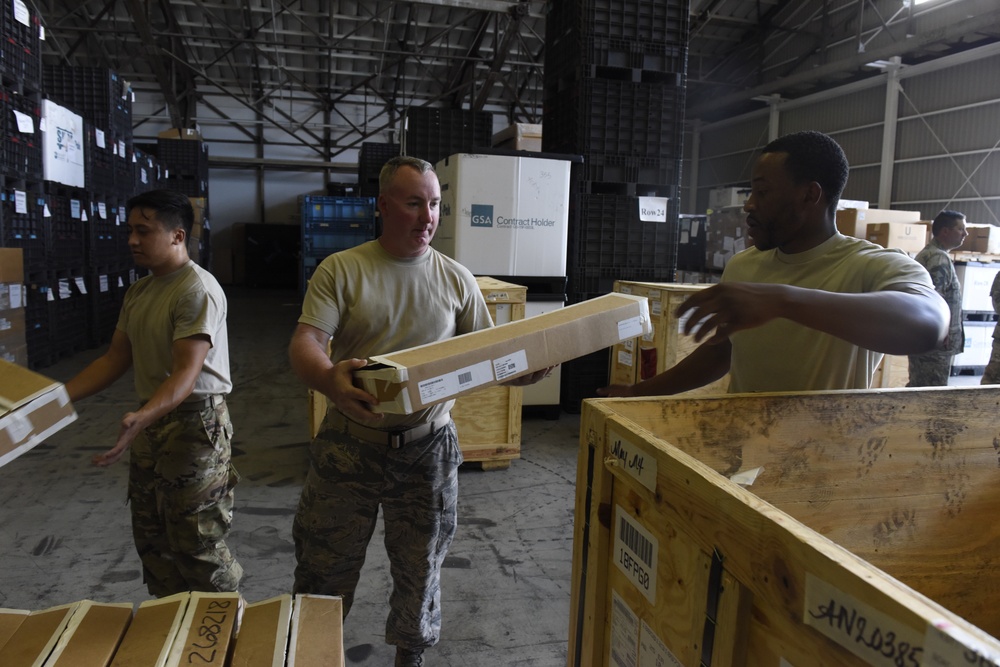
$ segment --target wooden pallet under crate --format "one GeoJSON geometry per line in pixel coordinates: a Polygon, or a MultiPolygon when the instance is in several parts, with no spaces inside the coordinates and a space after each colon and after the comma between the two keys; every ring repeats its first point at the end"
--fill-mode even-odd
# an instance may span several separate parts
{"type": "Polygon", "coordinates": [[[995,519],[1000,508],[1000,388],[937,388],[626,399],[585,400],[580,429],[569,651],[569,665],[684,665],[793,667],[1000,665],[1000,523],[995,519]]]}

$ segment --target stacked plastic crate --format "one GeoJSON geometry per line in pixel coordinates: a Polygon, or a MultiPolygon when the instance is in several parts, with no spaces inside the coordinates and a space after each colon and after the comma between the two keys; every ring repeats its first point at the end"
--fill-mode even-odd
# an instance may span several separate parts
{"type": "Polygon", "coordinates": [[[455,153],[474,151],[478,148],[490,148],[493,134],[493,115],[489,112],[455,109],[446,109],[423,107],[410,107],[407,112],[405,122],[405,153],[425,160],[433,164],[455,153]]]}
{"type": "Polygon", "coordinates": [[[358,176],[359,194],[363,197],[377,197],[379,192],[379,176],[382,166],[390,159],[400,154],[400,145],[393,143],[363,142],[359,152],[358,176]]]}
{"type": "MultiPolygon", "coordinates": [[[[125,204],[136,192],[136,173],[140,167],[133,150],[132,121],[133,92],[129,84],[115,72],[105,68],[46,65],[43,69],[43,88],[45,98],[83,117],[84,188],[76,188],[52,181],[45,182],[45,198],[53,244],[48,288],[52,295],[53,326],[50,336],[50,354],[54,359],[82,348],[106,344],[113,333],[125,290],[138,276],[128,249],[125,204]]],[[[159,184],[157,178],[148,178],[150,188],[159,184]]]]}
{"type": "MultiPolygon", "coordinates": [[[[612,291],[615,279],[673,282],[677,265],[677,232],[686,80],[689,2],[672,0],[582,0],[578,2],[550,2],[546,23],[546,46],[543,131],[543,150],[584,155],[583,165],[574,165],[567,264],[570,304],[612,291]]],[[[581,399],[596,395],[596,389],[608,381],[608,360],[606,351],[563,365],[562,404],[566,411],[578,412],[581,399]]]]}
{"type": "Polygon", "coordinates": [[[47,303],[47,291],[43,292],[49,258],[49,241],[43,221],[44,202],[42,198],[41,95],[40,22],[38,15],[21,3],[7,2],[0,6],[0,127],[0,246],[21,249],[23,254],[25,293],[25,339],[29,352],[46,343],[50,326],[47,303]]]}
{"type": "Polygon", "coordinates": [[[303,293],[310,278],[321,261],[332,253],[353,247],[375,238],[375,197],[340,197],[304,195],[299,197],[301,226],[301,289],[303,293]]]}

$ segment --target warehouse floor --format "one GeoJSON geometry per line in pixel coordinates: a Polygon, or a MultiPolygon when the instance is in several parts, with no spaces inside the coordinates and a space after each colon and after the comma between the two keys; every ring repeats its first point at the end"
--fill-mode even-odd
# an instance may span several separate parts
{"type": "MultiPolygon", "coordinates": [[[[566,663],[572,547],[572,526],[579,416],[563,414],[559,420],[525,418],[522,425],[522,457],[505,470],[487,472],[467,466],[460,475],[460,527],[443,572],[442,599],[444,619],[441,643],[427,654],[429,665],[471,667],[501,664],[562,667],[566,663]]],[[[119,418],[136,404],[129,375],[102,394],[77,403],[79,419],[35,449],[0,470],[0,607],[35,610],[84,599],[139,602],[148,599],[132,544],[125,501],[127,468],[122,462],[106,470],[91,466],[90,457],[114,444],[119,418]]],[[[229,403],[235,427],[234,461],[243,478],[237,490],[234,527],[229,543],[246,570],[242,593],[252,602],[290,591],[294,565],[291,524],[305,470],[308,433],[306,391],[288,367],[286,347],[300,309],[296,292],[230,289],[230,347],[234,387],[229,403]]],[[[354,607],[344,629],[347,665],[390,665],[394,651],[383,642],[390,582],[380,529],[373,538],[354,607]]],[[[103,351],[88,349],[41,372],[64,382],[103,351]]]]}

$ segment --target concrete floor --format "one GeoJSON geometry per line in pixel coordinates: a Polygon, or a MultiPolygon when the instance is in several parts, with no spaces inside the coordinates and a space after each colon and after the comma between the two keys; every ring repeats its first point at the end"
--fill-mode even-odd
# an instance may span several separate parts
{"type": "MultiPolygon", "coordinates": [[[[440,667],[514,666],[551,667],[566,665],[570,588],[573,511],[579,416],[564,414],[557,420],[525,418],[522,427],[522,456],[506,470],[485,472],[464,467],[460,477],[460,527],[444,569],[442,589],[443,629],[440,645],[428,652],[428,663],[440,667]]],[[[122,462],[106,470],[91,466],[89,457],[112,446],[120,417],[136,404],[130,375],[102,394],[77,403],[78,420],[35,449],[0,470],[0,607],[36,610],[83,599],[137,603],[148,599],[132,544],[125,501],[127,468],[122,462]]],[[[230,291],[230,345],[234,387],[229,403],[235,426],[234,461],[243,478],[237,489],[234,527],[229,543],[246,570],[242,593],[252,602],[290,591],[294,565],[291,524],[306,467],[307,405],[305,389],[289,370],[286,349],[300,306],[296,292],[236,289],[230,291]]],[[[390,665],[393,651],[383,640],[390,584],[380,529],[373,538],[352,613],[345,623],[345,647],[348,665],[390,665]]],[[[91,349],[41,371],[64,382],[103,351],[91,349]]]]}

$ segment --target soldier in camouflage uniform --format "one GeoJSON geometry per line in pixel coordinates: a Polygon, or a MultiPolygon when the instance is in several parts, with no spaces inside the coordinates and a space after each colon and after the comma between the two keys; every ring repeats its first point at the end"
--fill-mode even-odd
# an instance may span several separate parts
{"type": "MultiPolygon", "coordinates": [[[[380,505],[386,530],[385,542],[393,583],[385,641],[397,646],[395,665],[406,667],[423,665],[423,650],[439,642],[441,621],[440,570],[456,530],[458,467],[463,461],[450,411],[454,401],[446,401],[409,415],[377,414],[377,398],[353,385],[353,373],[368,357],[433,342],[493,325],[476,281],[467,269],[429,246],[439,221],[440,185],[431,165],[414,157],[390,159],[380,174],[381,235],[378,239],[332,255],[322,262],[311,279],[289,350],[293,369],[308,386],[331,399],[331,407],[310,449],[310,465],[292,530],[296,548],[295,592],[343,596],[345,617],[350,609],[380,505]]],[[[519,385],[539,380],[545,371],[523,377],[519,385]]]]}
{"type": "MultiPolygon", "coordinates": [[[[1000,384],[1000,322],[998,322],[994,329],[991,356],[984,371],[981,381],[981,385],[994,384],[1000,384]]],[[[1000,314],[1000,273],[998,273],[992,283],[990,293],[994,309],[996,313],[1000,314]]]]}
{"type": "Polygon", "coordinates": [[[185,591],[237,591],[243,571],[224,542],[232,521],[233,489],[238,478],[230,462],[232,428],[225,396],[231,389],[225,295],[214,277],[189,259],[186,242],[193,226],[194,212],[186,195],[169,191],[151,191],[128,201],[129,246],[138,265],[151,271],[128,290],[109,349],[65,385],[73,402],[101,391],[132,368],[141,406],[123,417],[115,447],[94,457],[95,465],[110,466],[130,450],[129,494],[134,542],[142,564],[144,580],[150,593],[159,597],[185,591]]]}
{"type": "Polygon", "coordinates": [[[934,350],[918,355],[909,355],[909,387],[938,386],[947,386],[953,357],[964,349],[964,333],[962,321],[962,300],[961,287],[949,251],[960,246],[968,235],[964,214],[946,209],[937,215],[932,224],[932,239],[914,258],[926,268],[932,279],[935,288],[948,305],[951,314],[949,332],[945,342],[934,350]]]}

